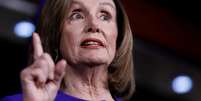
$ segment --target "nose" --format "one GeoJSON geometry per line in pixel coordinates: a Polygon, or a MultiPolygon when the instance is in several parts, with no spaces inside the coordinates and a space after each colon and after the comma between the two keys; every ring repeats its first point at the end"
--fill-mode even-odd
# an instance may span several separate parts
{"type": "Polygon", "coordinates": [[[98,32],[99,33],[100,32],[99,28],[95,27],[89,27],[87,30],[87,32],[98,32]]]}
{"type": "Polygon", "coordinates": [[[94,33],[99,33],[100,31],[100,29],[98,25],[98,21],[94,18],[90,18],[92,19],[88,19],[85,29],[85,31],[89,33],[89,32],[94,33]]]}

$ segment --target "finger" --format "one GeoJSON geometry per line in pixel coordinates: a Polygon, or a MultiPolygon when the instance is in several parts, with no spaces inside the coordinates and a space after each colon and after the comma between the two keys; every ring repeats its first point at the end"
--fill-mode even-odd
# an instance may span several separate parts
{"type": "Polygon", "coordinates": [[[55,67],[54,69],[55,65],[54,62],[51,57],[48,53],[44,53],[40,58],[44,59],[44,61],[45,59],[48,65],[47,69],[48,67],[48,79],[53,80],[54,78],[54,71],[55,67]]]}
{"type": "Polygon", "coordinates": [[[20,76],[22,85],[23,84],[24,85],[29,84],[33,84],[33,77],[31,75],[30,67],[31,69],[33,65],[30,66],[21,71],[20,76]]]}
{"type": "Polygon", "coordinates": [[[39,68],[35,69],[34,69],[31,73],[34,78],[36,86],[41,87],[43,87],[43,84],[44,86],[47,80],[47,75],[45,75],[45,71],[44,71],[41,69],[37,69],[39,68]]]}
{"type": "Polygon", "coordinates": [[[54,77],[55,75],[54,80],[55,81],[57,85],[61,85],[60,84],[65,74],[65,72],[66,64],[67,64],[65,60],[61,59],[63,60],[61,60],[56,64],[55,68],[55,72],[54,77]]]}
{"type": "Polygon", "coordinates": [[[33,43],[34,55],[34,59],[36,59],[42,55],[43,54],[43,50],[40,38],[38,34],[37,33],[33,33],[33,43]]]}
{"type": "Polygon", "coordinates": [[[45,58],[41,56],[34,64],[34,65],[32,69],[34,71],[32,75],[38,78],[35,79],[40,83],[44,83],[48,80],[49,70],[49,64],[47,60],[45,59],[43,59],[45,58]]]}
{"type": "MultiPolygon", "coordinates": [[[[21,74],[21,79],[23,86],[27,86],[30,85],[28,86],[32,85],[32,86],[36,84],[38,86],[44,85],[47,80],[47,76],[44,74],[46,74],[45,71],[41,70],[43,69],[37,68],[28,68],[24,70],[23,70],[21,74]]],[[[33,64],[32,66],[34,66],[33,64]]]]}
{"type": "Polygon", "coordinates": [[[30,66],[22,70],[20,74],[20,78],[23,92],[25,92],[26,95],[26,93],[28,90],[28,89],[36,87],[35,86],[34,77],[33,77],[31,72],[32,72],[31,68],[33,65],[30,66]]]}

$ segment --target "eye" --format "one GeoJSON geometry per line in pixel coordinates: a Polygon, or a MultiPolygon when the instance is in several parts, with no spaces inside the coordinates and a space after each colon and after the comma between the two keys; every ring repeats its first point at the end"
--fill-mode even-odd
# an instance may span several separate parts
{"type": "Polygon", "coordinates": [[[77,20],[85,18],[82,16],[83,15],[78,12],[76,12],[72,13],[72,15],[70,17],[71,20],[77,20]]]}
{"type": "Polygon", "coordinates": [[[79,9],[75,9],[73,10],[71,16],[70,14],[70,19],[73,20],[77,20],[85,18],[84,17],[82,13],[82,9],[78,8],[79,9]]]}
{"type": "Polygon", "coordinates": [[[103,21],[108,21],[112,18],[111,17],[109,13],[105,11],[101,11],[100,19],[103,21]]]}

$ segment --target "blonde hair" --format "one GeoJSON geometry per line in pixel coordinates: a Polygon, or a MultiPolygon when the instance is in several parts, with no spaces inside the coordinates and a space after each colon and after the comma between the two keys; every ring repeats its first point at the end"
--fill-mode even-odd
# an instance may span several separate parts
{"type": "Polygon", "coordinates": [[[128,17],[123,7],[122,2],[121,4],[119,0],[114,0],[117,10],[117,20],[118,28],[117,51],[114,59],[110,67],[109,68],[109,79],[110,91],[114,94],[121,97],[125,100],[129,100],[129,99],[133,94],[135,88],[134,75],[133,53],[133,37],[129,22],[128,17]]]}
{"type": "MultiPolygon", "coordinates": [[[[115,55],[115,57],[110,66],[108,69],[109,77],[108,79],[110,92],[114,95],[120,97],[125,100],[129,100],[129,99],[132,95],[134,91],[135,85],[134,80],[133,59],[133,55],[132,51],[133,47],[133,38],[128,18],[124,9],[122,5],[119,0],[113,0],[116,6],[117,16],[118,33],[117,42],[117,51],[115,55]]],[[[39,21],[39,25],[37,29],[37,31],[40,35],[44,51],[48,52],[57,63],[58,54],[60,55],[59,51],[58,50],[60,45],[59,44],[64,21],[67,8],[69,7],[72,0],[47,0],[45,5],[42,11],[40,20],[39,21]]]]}

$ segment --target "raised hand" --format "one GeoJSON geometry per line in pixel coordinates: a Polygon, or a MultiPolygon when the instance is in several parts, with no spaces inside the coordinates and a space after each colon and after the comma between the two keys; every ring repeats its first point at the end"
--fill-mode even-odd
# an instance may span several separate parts
{"type": "Polygon", "coordinates": [[[53,61],[50,55],[49,54],[44,52],[41,43],[39,35],[37,33],[33,33],[33,46],[34,52],[33,54],[34,60],[33,64],[32,64],[24,69],[21,73],[21,81],[23,92],[23,100],[26,101],[54,101],[55,98],[58,90],[59,90],[61,82],[65,73],[66,61],[64,60],[60,60],[56,65],[53,61]]]}

